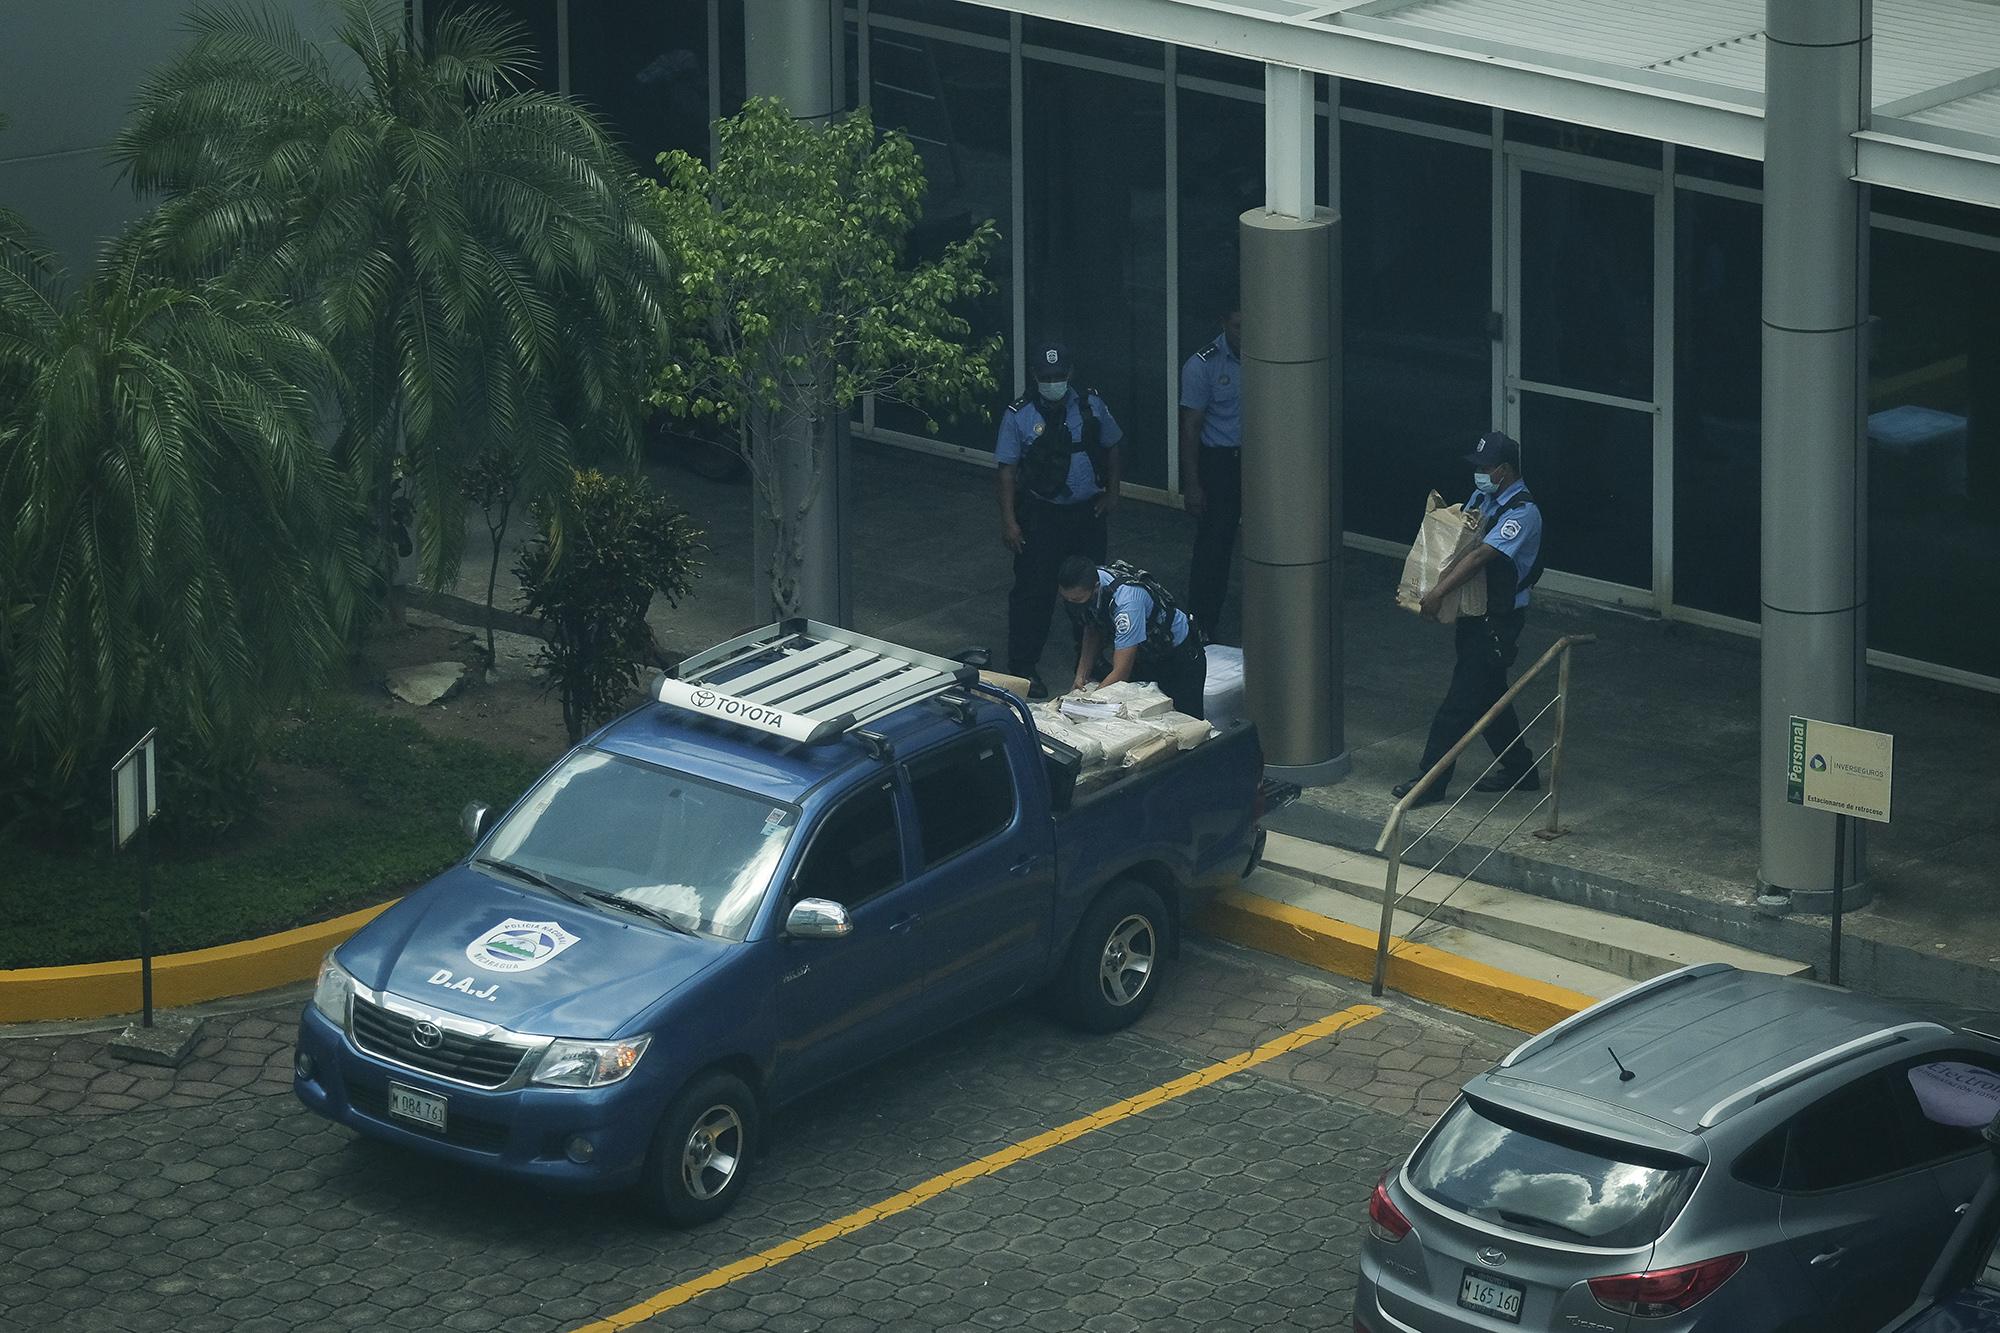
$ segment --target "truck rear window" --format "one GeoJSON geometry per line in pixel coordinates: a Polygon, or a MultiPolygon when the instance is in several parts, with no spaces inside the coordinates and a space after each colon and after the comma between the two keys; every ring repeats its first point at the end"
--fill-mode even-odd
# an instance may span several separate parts
{"type": "Polygon", "coordinates": [[[1701,1170],[1695,1163],[1632,1146],[1572,1134],[1528,1117],[1460,1098],[1412,1160],[1408,1173],[1418,1191],[1446,1207],[1522,1233],[1551,1239],[1616,1248],[1636,1247],[1656,1241],[1684,1202],[1701,1170]]]}

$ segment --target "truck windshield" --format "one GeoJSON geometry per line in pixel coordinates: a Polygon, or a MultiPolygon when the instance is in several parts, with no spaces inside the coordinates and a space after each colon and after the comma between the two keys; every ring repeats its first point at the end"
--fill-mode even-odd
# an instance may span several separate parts
{"type": "Polygon", "coordinates": [[[573,754],[547,776],[495,831],[483,855],[586,890],[610,894],[655,909],[684,928],[732,940],[743,939],[798,818],[795,808],[602,751],[586,750],[573,754]]]}

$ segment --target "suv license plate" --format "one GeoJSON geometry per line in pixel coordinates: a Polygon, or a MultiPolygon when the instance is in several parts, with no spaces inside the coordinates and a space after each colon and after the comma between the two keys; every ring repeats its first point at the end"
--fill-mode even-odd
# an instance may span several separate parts
{"type": "Polygon", "coordinates": [[[445,1098],[418,1090],[392,1081],[388,1086],[388,1110],[392,1116],[413,1121],[441,1133],[446,1130],[447,1102],[445,1098]]]}
{"type": "Polygon", "coordinates": [[[1463,1275],[1458,1301],[1461,1306],[1491,1313],[1510,1321],[1519,1322],[1525,1291],[1520,1287],[1473,1269],[1466,1269],[1463,1275]]]}

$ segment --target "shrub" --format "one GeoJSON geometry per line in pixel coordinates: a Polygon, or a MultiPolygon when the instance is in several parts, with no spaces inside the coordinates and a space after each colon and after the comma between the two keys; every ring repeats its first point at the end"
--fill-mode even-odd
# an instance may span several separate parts
{"type": "Polygon", "coordinates": [[[645,615],[656,592],[674,606],[693,589],[702,534],[676,506],[642,482],[587,470],[577,472],[565,504],[535,503],[537,535],[523,550],[516,564],[527,612],[542,621],[546,643],[538,662],[561,697],[570,742],[580,741],[587,727],[614,714],[636,686],[640,668],[656,650],[645,615]]]}

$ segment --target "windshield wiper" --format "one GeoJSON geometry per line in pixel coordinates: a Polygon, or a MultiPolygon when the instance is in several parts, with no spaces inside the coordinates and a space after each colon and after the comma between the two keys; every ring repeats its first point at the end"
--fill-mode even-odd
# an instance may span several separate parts
{"type": "Polygon", "coordinates": [[[602,890],[588,889],[583,891],[589,899],[619,908],[645,915],[678,933],[693,936],[696,932],[676,920],[661,910],[644,903],[602,890]]]}
{"type": "Polygon", "coordinates": [[[489,857],[480,857],[475,859],[475,864],[495,869],[520,879],[532,885],[555,893],[579,905],[584,903],[584,897],[574,890],[556,882],[541,873],[513,862],[489,857]]]}
{"type": "Polygon", "coordinates": [[[1498,1207],[1492,1210],[1498,1220],[1511,1225],[1533,1227],[1585,1242],[1593,1241],[1592,1237],[1582,1232],[1545,1218],[1498,1207]]]}

